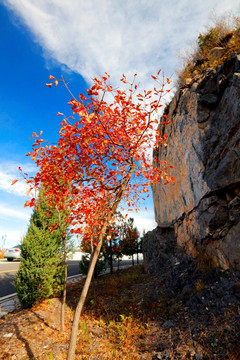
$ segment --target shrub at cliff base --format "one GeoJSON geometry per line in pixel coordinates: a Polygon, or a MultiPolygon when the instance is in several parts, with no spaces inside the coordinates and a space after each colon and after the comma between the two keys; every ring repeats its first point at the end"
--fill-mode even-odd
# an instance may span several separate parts
{"type": "Polygon", "coordinates": [[[58,231],[56,229],[52,234],[49,230],[49,225],[54,222],[54,214],[51,216],[46,215],[47,211],[43,204],[38,204],[38,211],[34,210],[27,233],[23,240],[22,245],[21,260],[20,267],[15,279],[15,287],[20,301],[24,308],[29,308],[47,298],[60,293],[63,287],[64,269],[62,258],[61,243],[61,238],[58,231]]]}

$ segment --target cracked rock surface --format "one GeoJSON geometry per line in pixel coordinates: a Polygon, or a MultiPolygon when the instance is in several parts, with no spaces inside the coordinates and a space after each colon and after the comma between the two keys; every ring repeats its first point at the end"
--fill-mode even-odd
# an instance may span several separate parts
{"type": "Polygon", "coordinates": [[[155,211],[155,216],[158,226],[162,228],[173,228],[177,241],[186,251],[188,255],[196,256],[198,251],[207,251],[215,260],[216,264],[226,269],[231,268],[240,270],[240,111],[240,54],[234,53],[227,61],[217,68],[209,68],[202,77],[193,78],[185,87],[178,90],[165,112],[171,121],[169,125],[159,125],[160,134],[166,133],[168,137],[168,146],[154,151],[154,157],[166,162],[173,166],[169,174],[176,177],[176,183],[164,186],[160,183],[153,185],[153,195],[155,211]]]}

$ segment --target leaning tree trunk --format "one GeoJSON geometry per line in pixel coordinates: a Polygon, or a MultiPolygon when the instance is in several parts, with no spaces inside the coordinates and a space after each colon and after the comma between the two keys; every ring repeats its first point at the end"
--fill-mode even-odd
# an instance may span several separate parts
{"type": "Polygon", "coordinates": [[[65,327],[64,323],[65,311],[66,296],[67,278],[67,255],[66,244],[66,240],[65,236],[63,236],[63,240],[64,254],[64,283],[63,292],[61,308],[61,323],[60,328],[62,333],[63,332],[65,327]]]}
{"type": "Polygon", "coordinates": [[[113,274],[113,261],[112,246],[112,241],[110,238],[110,273],[113,274]]]}
{"type": "Polygon", "coordinates": [[[79,319],[84,305],[89,288],[94,271],[100,251],[102,243],[102,239],[101,239],[98,244],[94,251],[91,262],[85,282],[77,307],[75,311],[72,327],[71,334],[70,342],[67,359],[69,360],[73,360],[75,357],[75,352],[77,339],[78,331],[79,319]]]}
{"type": "Polygon", "coordinates": [[[67,360],[75,360],[75,354],[77,339],[79,322],[81,314],[86,298],[90,285],[94,270],[101,248],[102,244],[109,222],[112,218],[115,213],[122,198],[125,192],[126,188],[135,169],[136,165],[132,163],[129,169],[129,171],[116,195],[111,211],[109,212],[101,230],[98,244],[94,251],[91,262],[85,282],[77,307],[75,311],[74,316],[72,327],[69,347],[68,351],[67,360]]]}
{"type": "Polygon", "coordinates": [[[65,313],[66,294],[67,280],[67,255],[66,240],[66,236],[64,232],[63,233],[61,225],[62,223],[62,219],[61,214],[58,208],[58,206],[56,206],[56,209],[58,213],[59,222],[58,226],[59,226],[60,233],[62,241],[64,254],[64,277],[63,292],[61,308],[60,319],[60,331],[63,332],[65,327],[64,323],[65,313]]]}

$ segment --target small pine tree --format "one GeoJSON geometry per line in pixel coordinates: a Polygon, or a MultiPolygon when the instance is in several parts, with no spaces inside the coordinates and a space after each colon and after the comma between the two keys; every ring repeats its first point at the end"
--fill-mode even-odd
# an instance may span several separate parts
{"type": "Polygon", "coordinates": [[[21,260],[20,267],[15,279],[15,287],[20,301],[24,308],[29,308],[47,298],[60,293],[63,287],[64,272],[64,268],[61,245],[61,238],[58,228],[51,233],[48,227],[57,222],[57,214],[55,211],[51,211],[44,200],[42,193],[40,192],[38,201],[31,217],[27,233],[22,242],[21,260]]]}
{"type": "MultiPolygon", "coordinates": [[[[91,255],[89,254],[85,254],[87,255],[83,255],[82,258],[79,263],[79,268],[80,274],[87,275],[91,259],[91,255]]],[[[97,278],[100,274],[106,270],[106,261],[103,255],[101,253],[100,255],[95,268],[94,271],[94,278],[97,278]]]]}

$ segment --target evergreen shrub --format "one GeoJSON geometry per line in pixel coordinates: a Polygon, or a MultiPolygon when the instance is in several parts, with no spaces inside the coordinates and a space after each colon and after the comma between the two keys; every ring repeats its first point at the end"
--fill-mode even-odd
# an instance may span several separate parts
{"type": "Polygon", "coordinates": [[[29,308],[45,299],[58,294],[62,292],[64,277],[64,268],[61,244],[61,237],[59,231],[57,230],[50,232],[49,227],[52,223],[55,223],[57,214],[50,213],[44,201],[41,198],[38,202],[38,211],[34,210],[27,233],[22,242],[21,260],[19,270],[15,279],[15,286],[20,302],[24,308],[29,308]]]}
{"type": "MultiPolygon", "coordinates": [[[[86,275],[87,275],[90,263],[90,256],[88,253],[87,255],[83,255],[82,258],[79,263],[79,269],[81,274],[86,275]]],[[[106,269],[106,261],[103,255],[100,255],[97,262],[94,272],[94,277],[96,277],[106,269]]]]}

